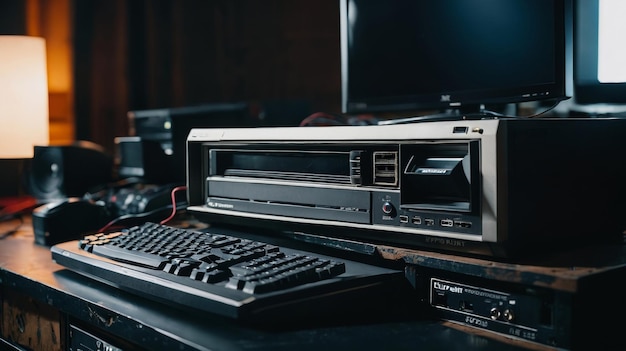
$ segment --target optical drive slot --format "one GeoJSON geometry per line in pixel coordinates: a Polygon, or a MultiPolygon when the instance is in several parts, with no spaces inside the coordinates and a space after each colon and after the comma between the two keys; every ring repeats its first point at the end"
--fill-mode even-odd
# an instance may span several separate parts
{"type": "Polygon", "coordinates": [[[327,182],[325,183],[344,184],[351,184],[349,176],[328,174],[305,173],[299,172],[269,171],[256,170],[238,169],[228,169],[224,171],[224,176],[231,176],[246,177],[268,179],[274,179],[292,181],[327,182]]]}

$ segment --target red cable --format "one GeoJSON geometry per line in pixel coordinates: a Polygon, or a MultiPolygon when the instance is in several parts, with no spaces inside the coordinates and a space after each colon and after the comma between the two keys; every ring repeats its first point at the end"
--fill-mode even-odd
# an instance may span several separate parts
{"type": "MultiPolygon", "coordinates": [[[[176,194],[177,192],[182,190],[186,190],[188,188],[185,186],[180,186],[176,187],[171,190],[172,212],[169,216],[160,222],[160,224],[164,224],[170,221],[175,216],[177,212],[176,199],[176,194]]],[[[116,218],[107,223],[107,224],[97,231],[97,233],[102,233],[108,230],[109,229],[116,223],[120,220],[120,218],[116,218]]]]}
{"type": "Polygon", "coordinates": [[[185,190],[188,188],[185,186],[180,186],[173,188],[171,192],[172,208],[172,213],[166,218],[160,222],[161,225],[165,224],[171,220],[173,219],[177,212],[176,201],[176,192],[183,190],[185,190]]]}

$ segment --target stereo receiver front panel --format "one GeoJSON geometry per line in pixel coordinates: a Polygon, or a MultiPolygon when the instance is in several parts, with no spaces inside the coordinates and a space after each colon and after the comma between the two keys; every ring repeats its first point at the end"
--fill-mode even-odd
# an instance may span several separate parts
{"type": "Polygon", "coordinates": [[[572,334],[571,320],[572,316],[568,308],[572,301],[572,295],[535,287],[507,286],[504,291],[488,288],[478,285],[466,284],[451,280],[435,278],[431,278],[429,284],[429,303],[434,309],[436,315],[443,319],[510,337],[552,347],[571,348],[571,341],[566,337],[572,334]]]}
{"type": "Polygon", "coordinates": [[[320,145],[292,144],[289,149],[268,145],[234,148],[230,145],[206,145],[209,165],[206,181],[206,206],[210,208],[295,218],[301,221],[312,220],[336,221],[379,228],[383,230],[400,230],[406,232],[430,231],[478,236],[481,232],[480,211],[480,188],[479,141],[458,140],[445,142],[415,142],[363,144],[348,145],[331,143],[320,145]]]}

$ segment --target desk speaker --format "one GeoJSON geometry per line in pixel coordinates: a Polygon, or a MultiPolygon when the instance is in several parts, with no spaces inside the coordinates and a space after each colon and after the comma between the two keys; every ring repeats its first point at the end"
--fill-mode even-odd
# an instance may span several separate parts
{"type": "Polygon", "coordinates": [[[46,200],[61,199],[71,197],[79,197],[99,186],[105,185],[113,180],[113,159],[101,146],[87,141],[79,141],[69,145],[51,146],[35,146],[33,160],[26,178],[26,187],[29,194],[40,200],[46,200]]]}

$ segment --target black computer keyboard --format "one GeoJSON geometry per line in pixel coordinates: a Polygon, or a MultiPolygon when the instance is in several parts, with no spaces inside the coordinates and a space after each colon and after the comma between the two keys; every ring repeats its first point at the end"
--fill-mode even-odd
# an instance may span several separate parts
{"type": "Polygon", "coordinates": [[[249,322],[285,320],[296,317],[312,318],[337,315],[343,312],[365,311],[389,302],[397,292],[405,287],[404,275],[401,271],[284,247],[236,236],[239,232],[213,228],[203,231],[184,229],[153,223],[145,224],[116,232],[88,235],[82,239],[55,245],[51,248],[53,260],[72,270],[150,299],[249,322]]]}

